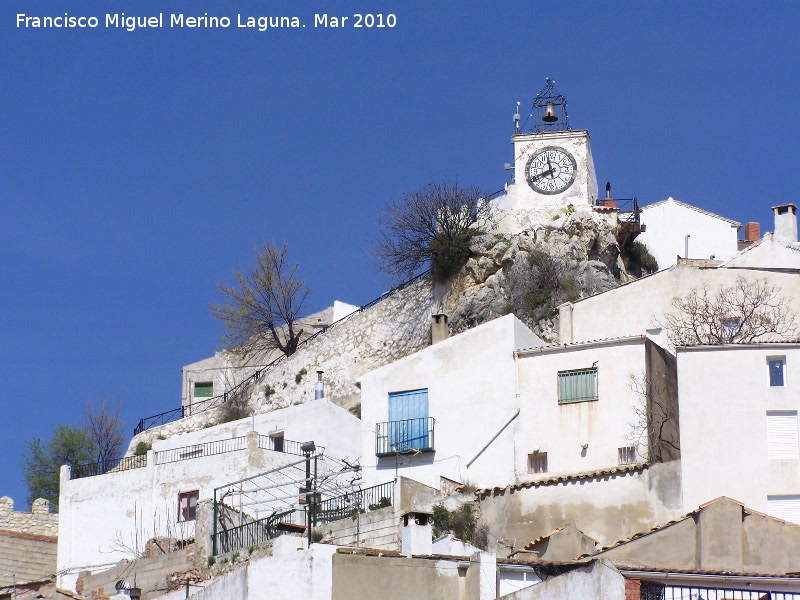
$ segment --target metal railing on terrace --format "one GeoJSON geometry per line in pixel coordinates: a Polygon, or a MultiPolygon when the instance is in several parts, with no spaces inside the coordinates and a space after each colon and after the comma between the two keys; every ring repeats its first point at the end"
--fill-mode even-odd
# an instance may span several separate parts
{"type": "MultiPolygon", "coordinates": [[[[284,354],[256,370],[252,375],[223,394],[184,406],[140,419],[134,430],[134,436],[148,429],[161,425],[195,414],[213,409],[227,402],[229,397],[244,393],[251,385],[258,382],[266,371],[270,369],[287,358],[284,354]]],[[[354,316],[361,313],[429,275],[430,268],[382,294],[377,298],[355,310],[351,313],[333,323],[324,327],[298,344],[298,349],[329,330],[342,324],[354,316]]]]}
{"type": "Polygon", "coordinates": [[[247,447],[247,439],[245,435],[240,437],[214,441],[155,452],[155,464],[160,465],[180,461],[221,454],[234,451],[245,450],[247,447]]]}
{"type": "Polygon", "coordinates": [[[375,452],[378,457],[419,452],[434,452],[434,437],[435,419],[431,417],[421,418],[385,422],[376,424],[375,452]]]}
{"type": "Polygon", "coordinates": [[[315,524],[323,524],[354,516],[354,514],[366,512],[394,505],[394,490],[395,482],[391,481],[371,487],[346,493],[340,496],[317,502],[312,517],[315,524]]]}
{"type": "Polygon", "coordinates": [[[147,466],[147,454],[135,456],[114,458],[104,461],[75,465],[71,469],[71,480],[99,475],[111,472],[119,472],[143,467],[147,466]]]}
{"type": "Polygon", "coordinates": [[[221,531],[212,535],[212,555],[218,555],[233,552],[260,544],[273,539],[285,531],[295,531],[300,528],[304,528],[307,518],[305,510],[294,509],[221,531]]]}

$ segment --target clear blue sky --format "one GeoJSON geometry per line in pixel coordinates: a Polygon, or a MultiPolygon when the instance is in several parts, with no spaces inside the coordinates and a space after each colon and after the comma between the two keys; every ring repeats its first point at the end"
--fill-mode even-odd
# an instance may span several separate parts
{"type": "Polygon", "coordinates": [[[366,254],[380,206],[404,191],[445,177],[495,190],[506,183],[515,101],[526,109],[548,76],[568,98],[572,127],[589,130],[600,187],[611,179],[615,197],[637,196],[644,205],[670,196],[739,221],[761,221],[763,232],[772,230],[771,204],[796,202],[800,87],[800,4],[792,2],[583,2],[271,0],[4,0],[0,14],[0,368],[2,379],[0,493],[25,506],[21,464],[26,439],[48,435],[56,423],[79,424],[85,401],[105,396],[122,402],[128,432],[140,418],[180,405],[180,367],[214,353],[222,330],[209,314],[208,305],[218,300],[217,285],[253,263],[253,246],[264,237],[285,240],[313,292],[311,308],[323,308],[336,298],[361,305],[389,287],[366,254]],[[178,13],[229,16],[229,29],[148,29],[131,32],[103,27],[106,12],[145,15],[178,13]],[[314,12],[341,15],[370,12],[397,15],[394,29],[314,29],[314,12]],[[98,29],[27,29],[15,27],[17,14],[98,16],[98,29]],[[307,28],[261,32],[236,28],[237,15],[298,15],[307,28]]]}

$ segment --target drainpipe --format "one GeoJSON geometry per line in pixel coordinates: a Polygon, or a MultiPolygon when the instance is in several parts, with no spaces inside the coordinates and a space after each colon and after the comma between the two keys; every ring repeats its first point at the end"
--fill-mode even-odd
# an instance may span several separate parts
{"type": "Polygon", "coordinates": [[[466,463],[465,467],[469,468],[477,459],[496,439],[506,428],[520,413],[520,409],[518,407],[514,413],[484,446],[466,463]]]}
{"type": "Polygon", "coordinates": [[[685,237],[685,253],[684,258],[687,259],[690,257],[688,255],[689,251],[689,242],[690,234],[686,234],[685,237]]]}

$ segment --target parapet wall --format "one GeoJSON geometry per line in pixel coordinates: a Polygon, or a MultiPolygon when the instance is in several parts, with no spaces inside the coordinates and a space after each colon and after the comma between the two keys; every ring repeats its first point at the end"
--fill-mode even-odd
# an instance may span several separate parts
{"type": "Polygon", "coordinates": [[[34,501],[30,512],[14,511],[14,501],[9,497],[1,497],[0,502],[0,530],[48,536],[57,536],[59,516],[50,512],[49,502],[41,498],[34,501]]]}

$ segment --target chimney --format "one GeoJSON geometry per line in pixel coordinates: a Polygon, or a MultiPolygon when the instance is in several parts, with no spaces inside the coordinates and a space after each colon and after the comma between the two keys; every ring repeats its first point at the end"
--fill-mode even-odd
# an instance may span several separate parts
{"type": "Polygon", "coordinates": [[[408,557],[415,555],[428,555],[432,554],[432,513],[416,511],[404,514],[401,518],[402,522],[402,554],[408,557]]]}
{"type": "Polygon", "coordinates": [[[324,384],[322,380],[323,371],[317,370],[318,379],[315,385],[315,394],[314,399],[317,400],[324,398],[324,384]]]}
{"type": "Polygon", "coordinates": [[[433,322],[432,323],[432,344],[435,344],[448,338],[449,336],[448,317],[444,314],[440,313],[432,315],[433,322]]]}
{"type": "Polygon", "coordinates": [[[798,241],[797,225],[797,219],[796,215],[797,207],[793,204],[785,204],[772,207],[774,213],[775,223],[775,227],[773,237],[774,241],[786,244],[795,243],[798,241]]]}
{"type": "Polygon", "coordinates": [[[760,226],[758,222],[749,222],[745,224],[744,239],[745,242],[754,242],[760,240],[760,226]]]}

